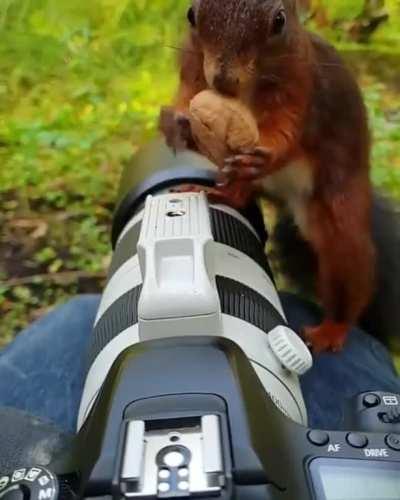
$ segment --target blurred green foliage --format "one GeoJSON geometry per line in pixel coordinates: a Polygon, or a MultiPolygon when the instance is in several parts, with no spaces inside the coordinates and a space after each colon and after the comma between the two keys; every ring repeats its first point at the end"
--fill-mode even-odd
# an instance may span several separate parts
{"type": "Polygon", "coordinates": [[[108,263],[110,219],[122,164],[134,154],[135,148],[153,132],[160,105],[169,102],[176,83],[175,60],[185,18],[186,2],[173,0],[31,0],[3,0],[0,4],[0,223],[5,230],[0,237],[0,278],[4,283],[0,289],[0,307],[2,318],[0,338],[6,339],[44,308],[78,291],[90,291],[97,287],[48,282],[27,283],[22,294],[20,286],[8,286],[9,279],[69,271],[104,272],[108,263]],[[21,219],[34,221],[43,219],[48,226],[46,234],[32,242],[31,231],[13,228],[13,221],[21,219]]]}
{"type": "Polygon", "coordinates": [[[2,190],[15,189],[29,189],[28,195],[43,196],[50,204],[60,207],[66,204],[64,185],[83,195],[88,203],[94,203],[117,182],[118,165],[132,154],[132,145],[140,141],[147,132],[152,129],[161,102],[167,102],[174,86],[175,75],[172,70],[175,51],[167,46],[178,42],[177,29],[185,2],[166,1],[114,0],[91,1],[13,0],[4,3],[0,16],[1,35],[0,54],[0,124],[1,158],[0,185],[2,190]]]}
{"type": "MultiPolygon", "coordinates": [[[[0,8],[0,224],[3,230],[0,236],[0,345],[28,322],[42,314],[50,306],[78,292],[97,291],[108,264],[110,220],[121,167],[134,153],[137,147],[153,133],[160,105],[170,101],[177,81],[175,61],[184,30],[188,0],[1,0],[0,8]]],[[[308,23],[337,44],[359,73],[370,112],[372,128],[375,136],[373,177],[376,184],[400,198],[400,83],[394,76],[390,82],[376,73],[375,64],[365,65],[367,52],[381,59],[384,68],[387,54],[399,51],[400,18],[397,0],[386,0],[391,19],[374,33],[368,45],[355,44],[348,36],[345,23],[357,17],[362,10],[363,0],[316,0],[326,11],[328,24],[320,27],[313,18],[308,23]]],[[[393,72],[400,74],[400,64],[393,72]]]]}
{"type": "Polygon", "coordinates": [[[365,15],[365,10],[368,10],[370,15],[378,15],[385,12],[389,18],[369,37],[369,46],[357,47],[366,50],[377,50],[393,52],[397,53],[400,41],[400,0],[311,0],[315,11],[319,14],[314,16],[310,23],[310,27],[321,32],[322,34],[341,47],[348,47],[352,45],[351,38],[351,32],[352,24],[361,18],[365,15]]]}

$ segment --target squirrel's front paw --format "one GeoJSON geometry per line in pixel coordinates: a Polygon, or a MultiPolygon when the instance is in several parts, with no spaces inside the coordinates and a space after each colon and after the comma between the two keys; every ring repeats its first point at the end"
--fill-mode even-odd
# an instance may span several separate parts
{"type": "Polygon", "coordinates": [[[171,107],[162,107],[159,120],[159,130],[162,132],[166,139],[167,145],[176,152],[179,151],[192,148],[193,140],[189,117],[183,113],[177,111],[171,107]]]}
{"type": "Polygon", "coordinates": [[[261,147],[257,147],[250,150],[244,150],[234,155],[227,158],[223,167],[220,181],[222,185],[226,184],[230,184],[241,180],[250,182],[259,180],[268,174],[268,170],[271,163],[271,153],[268,149],[261,147]]]}

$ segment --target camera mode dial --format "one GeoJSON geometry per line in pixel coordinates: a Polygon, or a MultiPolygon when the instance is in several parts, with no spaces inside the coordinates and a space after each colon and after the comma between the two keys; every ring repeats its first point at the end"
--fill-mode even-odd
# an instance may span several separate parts
{"type": "Polygon", "coordinates": [[[42,467],[32,467],[28,468],[22,468],[15,470],[12,474],[0,476],[0,500],[55,500],[58,496],[58,482],[55,476],[48,470],[42,467]]]}

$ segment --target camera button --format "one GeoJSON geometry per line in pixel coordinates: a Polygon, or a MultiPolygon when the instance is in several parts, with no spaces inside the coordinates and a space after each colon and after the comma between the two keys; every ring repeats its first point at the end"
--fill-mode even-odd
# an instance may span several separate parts
{"type": "Polygon", "coordinates": [[[366,394],[363,399],[363,405],[367,408],[372,408],[380,405],[381,400],[380,399],[376,394],[370,393],[371,394],[366,394]]]}
{"type": "Polygon", "coordinates": [[[363,448],[367,446],[368,444],[368,440],[366,436],[359,434],[353,433],[349,433],[346,439],[348,444],[351,446],[355,448],[363,448]]]}
{"type": "Polygon", "coordinates": [[[387,445],[392,449],[396,451],[400,451],[400,434],[391,434],[387,436],[385,440],[387,445]]]}
{"type": "Polygon", "coordinates": [[[329,436],[326,432],[313,430],[309,432],[307,436],[310,443],[311,443],[317,446],[324,446],[328,444],[329,442],[329,436]]]}

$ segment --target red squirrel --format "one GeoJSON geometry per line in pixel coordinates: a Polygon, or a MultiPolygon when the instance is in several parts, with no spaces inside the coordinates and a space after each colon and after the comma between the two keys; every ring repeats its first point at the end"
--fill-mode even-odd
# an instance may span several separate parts
{"type": "Polygon", "coordinates": [[[355,325],[371,299],[375,280],[375,250],[371,235],[370,139],[366,109],[356,81],[333,47],[304,29],[300,21],[296,0],[194,0],[187,13],[190,33],[181,55],[180,87],[174,108],[164,108],[160,125],[168,144],[174,148],[195,148],[187,115],[191,99],[202,90],[209,88],[241,100],[251,109],[257,120],[260,134],[260,145],[252,151],[240,151],[226,159],[222,183],[211,193],[231,201],[237,208],[243,206],[258,192],[268,194],[284,203],[291,211],[302,236],[311,246],[318,259],[318,291],[325,313],[325,319],[319,326],[305,328],[304,334],[316,352],[342,349],[351,326],[355,325]]]}

